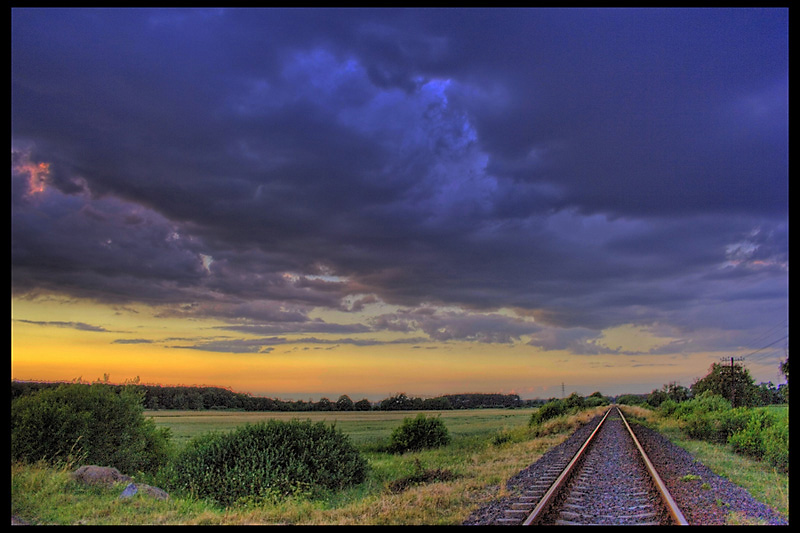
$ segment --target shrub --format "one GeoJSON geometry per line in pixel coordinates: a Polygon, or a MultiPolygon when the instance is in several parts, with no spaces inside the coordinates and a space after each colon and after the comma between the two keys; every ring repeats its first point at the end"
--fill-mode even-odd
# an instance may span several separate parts
{"type": "Polygon", "coordinates": [[[513,438],[511,434],[506,431],[502,431],[495,434],[491,440],[491,443],[495,446],[500,446],[506,443],[511,442],[513,438]]]}
{"type": "Polygon", "coordinates": [[[709,391],[705,391],[693,399],[676,404],[666,399],[659,409],[663,415],[670,415],[685,422],[684,430],[689,437],[719,444],[729,444],[734,452],[746,455],[766,461],[777,469],[788,472],[788,433],[788,419],[777,418],[774,413],[765,408],[731,407],[731,403],[726,399],[709,391]]]}
{"type": "Polygon", "coordinates": [[[750,408],[736,408],[734,409],[705,411],[701,409],[686,416],[686,433],[693,438],[719,444],[726,444],[730,436],[744,428],[750,416],[750,408]]]}
{"type": "Polygon", "coordinates": [[[731,403],[726,399],[709,391],[705,391],[691,400],[679,403],[678,407],[674,411],[674,416],[679,419],[686,420],[701,414],[716,411],[731,410],[731,403]]]}
{"type": "Polygon", "coordinates": [[[546,421],[564,414],[567,412],[567,407],[564,401],[556,399],[548,402],[532,414],[529,423],[530,426],[537,426],[546,421]]]}
{"type": "Polygon", "coordinates": [[[788,423],[777,422],[765,430],[762,436],[764,451],[763,459],[777,469],[784,472],[788,472],[789,468],[789,430],[788,423]]]}
{"type": "Polygon", "coordinates": [[[143,394],[130,387],[125,387],[118,393],[113,387],[99,383],[91,385],[79,384],[66,384],[20,397],[11,402],[11,459],[25,462],[45,461],[51,464],[68,464],[79,461],[106,466],[112,466],[125,473],[153,472],[166,461],[169,441],[169,429],[157,429],[153,420],[144,417],[142,404],[143,394]]]}
{"type": "Polygon", "coordinates": [[[672,416],[675,412],[679,405],[679,403],[671,399],[667,399],[662,401],[658,407],[659,412],[663,416],[672,416]]]}
{"type": "Polygon", "coordinates": [[[715,417],[718,419],[719,435],[719,442],[726,443],[729,437],[745,428],[751,415],[751,409],[743,407],[739,407],[730,410],[717,412],[715,417]]]}
{"type": "Polygon", "coordinates": [[[581,396],[576,393],[573,393],[564,400],[565,407],[575,412],[585,407],[585,399],[581,396]]]}
{"type": "Polygon", "coordinates": [[[416,418],[405,418],[400,426],[392,432],[387,450],[391,453],[403,453],[407,451],[416,451],[427,448],[434,448],[449,444],[450,436],[444,423],[437,417],[426,418],[421,412],[416,418]]]}
{"type": "Polygon", "coordinates": [[[745,427],[729,437],[728,441],[736,452],[752,456],[758,458],[762,458],[766,450],[764,438],[767,429],[774,425],[775,419],[772,414],[763,409],[753,409],[745,427]]]}
{"type": "Polygon", "coordinates": [[[584,407],[590,408],[602,406],[609,405],[609,401],[607,399],[593,396],[585,397],[584,407]]]}
{"type": "Polygon", "coordinates": [[[627,405],[642,406],[646,404],[647,400],[646,398],[639,395],[628,394],[620,396],[616,399],[616,403],[622,405],[627,405]]]}
{"type": "Polygon", "coordinates": [[[326,426],[323,422],[271,420],[242,426],[230,432],[211,432],[192,439],[169,467],[162,472],[162,483],[174,490],[181,490],[225,506],[239,502],[278,498],[288,495],[313,492],[320,489],[337,489],[363,482],[367,472],[367,463],[347,437],[332,426],[326,426]]]}
{"type": "Polygon", "coordinates": [[[414,473],[408,476],[396,479],[389,483],[388,487],[390,492],[395,493],[401,492],[412,486],[426,483],[451,481],[457,477],[451,470],[438,468],[436,469],[425,469],[419,459],[415,459],[414,464],[414,473]]]}

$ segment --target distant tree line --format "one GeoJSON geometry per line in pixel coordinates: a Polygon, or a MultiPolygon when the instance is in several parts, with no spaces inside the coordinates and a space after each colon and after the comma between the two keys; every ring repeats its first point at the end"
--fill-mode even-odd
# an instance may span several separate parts
{"type": "Polygon", "coordinates": [[[714,363],[710,368],[707,375],[698,379],[688,388],[673,382],[663,385],[661,389],[655,389],[651,393],[638,395],[629,394],[618,397],[616,402],[622,404],[658,407],[667,400],[679,403],[687,401],[699,396],[707,391],[728,400],[732,407],[755,407],[788,403],[789,397],[788,374],[788,358],[779,368],[787,379],[787,384],[774,385],[771,381],[756,384],[746,367],[734,362],[730,364],[714,363]]]}
{"type": "MultiPolygon", "coordinates": [[[[522,400],[517,394],[487,394],[475,393],[446,395],[430,398],[409,397],[404,392],[374,403],[365,398],[355,402],[345,394],[334,401],[324,397],[318,401],[284,400],[235,392],[225,388],[208,386],[167,386],[138,384],[138,379],[121,385],[108,383],[108,375],[94,383],[104,383],[118,392],[125,388],[132,388],[142,393],[144,408],[148,410],[224,410],[293,412],[312,411],[429,410],[477,409],[482,408],[515,408],[537,406],[544,400],[522,400]]],[[[37,391],[58,386],[63,383],[53,382],[12,381],[12,400],[37,391]]]]}
{"type": "MultiPolygon", "coordinates": [[[[143,399],[143,407],[148,410],[222,410],[302,412],[302,411],[439,410],[538,407],[557,398],[523,400],[516,394],[497,394],[477,393],[449,394],[430,398],[410,397],[403,392],[374,403],[365,398],[355,402],[345,394],[334,401],[324,397],[318,401],[284,400],[235,392],[225,388],[208,386],[168,386],[140,384],[138,378],[120,385],[110,384],[108,374],[96,381],[120,391],[125,387],[131,387],[141,392],[143,399]]],[[[776,386],[770,382],[757,384],[743,365],[714,363],[706,376],[697,380],[688,388],[672,382],[647,394],[627,394],[614,397],[604,397],[598,391],[585,398],[588,403],[601,405],[610,402],[621,404],[659,406],[668,399],[678,403],[692,399],[705,391],[710,391],[729,400],[733,407],[754,407],[788,402],[788,383],[776,386]]],[[[35,391],[57,386],[61,383],[12,380],[12,400],[35,391]]],[[[788,382],[788,357],[780,367],[788,382]]],[[[570,397],[562,400],[571,406],[579,396],[574,392],[570,397]]],[[[89,384],[78,379],[73,382],[89,384]]]]}
{"type": "Polygon", "coordinates": [[[468,393],[460,394],[452,394],[429,398],[409,397],[404,393],[400,393],[392,397],[386,398],[377,404],[377,410],[441,410],[464,409],[493,408],[518,408],[531,406],[530,402],[521,400],[519,396],[515,394],[468,393]]]}

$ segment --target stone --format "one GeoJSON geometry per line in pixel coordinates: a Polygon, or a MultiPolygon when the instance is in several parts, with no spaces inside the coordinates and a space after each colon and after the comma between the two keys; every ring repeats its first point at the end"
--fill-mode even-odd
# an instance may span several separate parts
{"type": "Polygon", "coordinates": [[[169,497],[168,493],[160,488],[141,483],[130,483],[123,491],[120,496],[120,499],[126,499],[131,497],[138,493],[142,493],[143,494],[159,500],[167,500],[169,497]]]}
{"type": "Polygon", "coordinates": [[[138,491],[138,489],[135,483],[129,483],[123,491],[120,496],[120,499],[124,499],[129,498],[136,494],[138,491]]]}
{"type": "Polygon", "coordinates": [[[109,486],[121,482],[129,482],[133,480],[128,476],[121,474],[116,468],[93,465],[85,465],[78,468],[72,475],[74,480],[85,483],[94,485],[99,484],[109,486]]]}

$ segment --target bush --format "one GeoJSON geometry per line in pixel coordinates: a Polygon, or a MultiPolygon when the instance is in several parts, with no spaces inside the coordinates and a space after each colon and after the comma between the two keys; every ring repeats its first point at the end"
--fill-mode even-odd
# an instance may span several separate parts
{"type": "Polygon", "coordinates": [[[598,397],[588,396],[590,397],[585,398],[584,407],[591,408],[609,405],[609,401],[607,399],[598,397]]]}
{"type": "Polygon", "coordinates": [[[166,461],[169,436],[169,429],[157,429],[153,421],[144,417],[142,404],[143,394],[127,386],[118,392],[111,386],[97,383],[92,385],[80,384],[66,384],[20,397],[11,402],[11,461],[34,462],[40,460],[53,464],[70,464],[79,461],[116,468],[124,473],[153,472],[166,461]]]}
{"type": "Polygon", "coordinates": [[[698,410],[686,418],[687,422],[686,430],[688,435],[693,438],[719,444],[726,444],[730,436],[743,429],[746,425],[750,416],[750,409],[741,407],[736,409],[718,410],[698,410]]]}
{"type": "Polygon", "coordinates": [[[758,458],[763,458],[766,449],[764,441],[766,430],[774,425],[775,419],[773,415],[765,410],[761,409],[753,409],[744,428],[730,436],[728,442],[736,452],[758,458]]]}
{"type": "Polygon", "coordinates": [[[437,417],[426,418],[421,412],[416,418],[405,418],[400,426],[396,428],[391,435],[387,450],[391,453],[403,453],[409,451],[417,451],[422,449],[439,447],[449,444],[450,436],[444,423],[437,417]]]}
{"type": "Polygon", "coordinates": [[[788,423],[784,423],[776,422],[774,425],[766,429],[762,436],[764,451],[763,459],[777,469],[784,472],[788,472],[789,468],[789,430],[788,423]]]}
{"type": "Polygon", "coordinates": [[[576,393],[572,393],[567,398],[563,400],[566,408],[575,412],[584,408],[585,406],[585,399],[581,396],[576,393]]]}
{"type": "Polygon", "coordinates": [[[556,399],[548,402],[532,414],[529,423],[530,426],[537,426],[546,421],[562,415],[566,413],[568,409],[564,401],[556,399]]]}
{"type": "Polygon", "coordinates": [[[680,403],[674,411],[675,418],[686,420],[708,412],[730,410],[732,404],[726,399],[709,391],[705,391],[691,400],[680,403]]]}
{"type": "Polygon", "coordinates": [[[729,444],[734,452],[765,461],[777,469],[788,472],[789,454],[788,437],[788,418],[779,418],[767,408],[731,407],[730,401],[710,391],[705,391],[693,399],[678,404],[666,399],[659,409],[662,415],[671,416],[685,422],[684,429],[688,437],[718,444],[729,444]]]}
{"type": "Polygon", "coordinates": [[[173,490],[186,491],[196,496],[225,506],[241,502],[279,498],[287,495],[309,493],[322,489],[337,489],[363,482],[367,472],[367,463],[347,437],[332,426],[326,426],[323,422],[270,420],[256,424],[248,424],[229,432],[211,432],[192,439],[171,464],[161,475],[163,484],[173,490]]]}
{"type": "Polygon", "coordinates": [[[672,416],[675,412],[679,405],[679,403],[671,399],[667,399],[662,401],[658,407],[658,412],[663,416],[672,416]]]}
{"type": "Polygon", "coordinates": [[[643,406],[647,403],[647,399],[639,395],[628,394],[620,396],[616,399],[616,403],[622,405],[643,406]]]}

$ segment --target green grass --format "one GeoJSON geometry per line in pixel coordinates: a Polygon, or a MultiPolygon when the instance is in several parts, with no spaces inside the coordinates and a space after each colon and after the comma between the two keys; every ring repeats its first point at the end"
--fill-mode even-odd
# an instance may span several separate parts
{"type": "Polygon", "coordinates": [[[20,517],[30,524],[52,524],[61,525],[84,524],[109,525],[138,524],[189,523],[197,524],[214,517],[219,513],[210,510],[208,504],[188,499],[171,499],[165,502],[137,495],[128,500],[120,500],[119,496],[126,485],[120,484],[110,489],[81,485],[71,480],[69,468],[55,468],[41,464],[23,465],[11,463],[12,515],[20,517]]]}
{"type": "Polygon", "coordinates": [[[450,445],[439,449],[396,455],[381,452],[379,444],[387,441],[392,431],[407,417],[414,417],[417,412],[387,412],[273,413],[148,411],[157,425],[169,427],[178,444],[207,431],[229,430],[239,425],[269,418],[323,420],[333,423],[353,440],[370,463],[370,473],[366,483],[318,499],[290,498],[283,501],[225,509],[177,495],[165,503],[137,495],[131,501],[118,500],[122,486],[109,493],[101,490],[87,490],[70,481],[68,469],[58,470],[41,466],[12,465],[12,513],[32,523],[53,524],[429,524],[459,524],[476,508],[503,492],[504,482],[566,436],[568,432],[535,439],[525,437],[531,409],[518,410],[489,409],[428,412],[424,414],[441,416],[453,438],[450,445]],[[447,472],[447,480],[428,483],[411,482],[403,491],[391,491],[390,486],[399,480],[419,478],[419,474],[432,471],[447,472]],[[513,440],[499,446],[492,445],[493,437],[500,432],[513,435],[513,440]]]}
{"type": "Polygon", "coordinates": [[[766,407],[766,409],[773,413],[782,421],[788,421],[789,413],[789,407],[787,403],[783,405],[771,405],[766,407]]]}
{"type": "MultiPolygon", "coordinates": [[[[451,444],[442,448],[398,455],[380,452],[380,445],[405,418],[415,416],[417,412],[349,412],[263,413],[208,411],[154,411],[146,413],[159,425],[170,427],[177,445],[207,431],[234,429],[237,425],[272,418],[335,422],[337,427],[350,437],[371,464],[368,479],[361,485],[314,499],[302,497],[225,509],[176,494],[167,501],[157,501],[138,495],[128,500],[119,500],[120,486],[111,491],[84,488],[71,481],[68,468],[12,465],[12,513],[34,524],[141,524],[230,525],[259,524],[452,525],[462,523],[472,511],[506,494],[505,482],[564,439],[592,415],[586,414],[556,419],[535,431],[527,426],[533,409],[438,411],[453,438],[451,444]],[[445,481],[409,483],[404,490],[396,492],[390,489],[397,480],[420,478],[419,473],[444,470],[451,476],[445,481]]],[[[788,515],[788,476],[777,474],[759,463],[728,452],[722,447],[684,439],[677,428],[664,421],[661,428],[674,443],[686,448],[716,472],[743,486],[757,498],[788,515]]]]}
{"type": "MultiPolygon", "coordinates": [[[[145,415],[152,418],[158,427],[170,427],[173,441],[179,445],[202,433],[210,431],[229,431],[240,425],[271,419],[284,420],[296,419],[328,422],[336,425],[337,429],[348,435],[357,447],[371,447],[387,441],[392,431],[406,418],[416,416],[416,411],[314,412],[247,412],[225,411],[146,411],[145,415]]],[[[524,426],[535,409],[480,409],[473,410],[423,411],[426,416],[440,416],[454,440],[482,437],[505,428],[524,426]]]]}
{"type": "Polygon", "coordinates": [[[789,487],[789,479],[788,475],[780,473],[763,462],[754,460],[735,453],[725,446],[717,445],[701,441],[689,439],[677,433],[669,433],[669,437],[672,442],[685,449],[714,472],[747,489],[753,497],[762,502],[767,504],[788,517],[789,511],[788,491],[789,487]]]}
{"type": "MultiPolygon", "coordinates": [[[[789,475],[775,470],[766,462],[755,460],[733,452],[730,446],[691,439],[686,436],[682,428],[683,424],[675,419],[657,417],[652,411],[641,409],[638,413],[646,418],[651,426],[666,436],[670,441],[686,450],[715,473],[746,489],[756,499],[770,506],[788,517],[789,513],[789,475]]],[[[768,406],[778,416],[788,418],[788,406],[768,406]]],[[[737,523],[738,517],[730,517],[731,523],[737,523]]]]}

